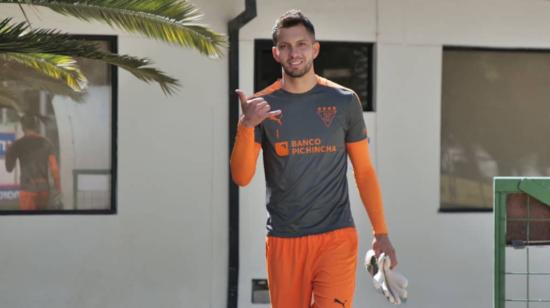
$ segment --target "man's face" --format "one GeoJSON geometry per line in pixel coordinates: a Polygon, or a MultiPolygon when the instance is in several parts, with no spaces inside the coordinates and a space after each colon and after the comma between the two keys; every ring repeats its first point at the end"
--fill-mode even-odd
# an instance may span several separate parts
{"type": "Polygon", "coordinates": [[[278,40],[277,45],[272,48],[273,57],[277,62],[281,64],[283,69],[286,74],[292,77],[297,78],[304,76],[307,73],[313,69],[313,61],[318,55],[320,46],[318,42],[316,42],[312,36],[303,25],[300,24],[295,26],[287,28],[283,28],[279,30],[278,40]]]}

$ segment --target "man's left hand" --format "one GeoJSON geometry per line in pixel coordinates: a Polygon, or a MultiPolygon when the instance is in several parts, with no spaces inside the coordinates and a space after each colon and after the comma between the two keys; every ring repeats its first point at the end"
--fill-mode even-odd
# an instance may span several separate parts
{"type": "Polygon", "coordinates": [[[372,249],[375,253],[377,260],[382,252],[389,256],[391,261],[391,267],[392,269],[396,267],[398,263],[395,250],[392,245],[387,234],[374,235],[372,243],[372,249]]]}

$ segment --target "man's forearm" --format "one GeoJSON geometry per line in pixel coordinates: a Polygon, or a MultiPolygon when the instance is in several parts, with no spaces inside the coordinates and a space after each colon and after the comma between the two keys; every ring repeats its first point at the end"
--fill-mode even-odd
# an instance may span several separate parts
{"type": "Polygon", "coordinates": [[[369,155],[368,142],[366,139],[361,141],[345,144],[353,166],[354,173],[361,199],[365,207],[373,228],[374,234],[388,234],[388,229],[385,220],[382,198],[381,191],[377,178],[375,170],[370,160],[369,155]]]}
{"type": "Polygon", "coordinates": [[[13,154],[13,150],[9,145],[5,156],[5,167],[7,172],[12,172],[15,167],[16,161],[16,157],[14,153],[13,154]]]}
{"type": "Polygon", "coordinates": [[[231,175],[235,183],[240,186],[246,186],[252,179],[255,173],[257,159],[261,146],[254,141],[254,128],[247,126],[241,121],[238,126],[235,141],[230,160],[231,175]]]}
{"type": "Polygon", "coordinates": [[[55,187],[58,192],[62,192],[61,191],[60,173],[55,155],[50,155],[49,158],[49,165],[52,175],[54,182],[55,187]]]}

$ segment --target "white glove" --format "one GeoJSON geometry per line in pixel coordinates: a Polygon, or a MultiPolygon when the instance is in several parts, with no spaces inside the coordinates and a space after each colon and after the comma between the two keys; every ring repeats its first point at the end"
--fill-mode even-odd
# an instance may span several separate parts
{"type": "Polygon", "coordinates": [[[384,261],[384,254],[381,255],[377,261],[375,254],[373,250],[369,250],[366,255],[365,260],[365,264],[367,271],[371,274],[373,281],[374,287],[384,295],[388,301],[392,303],[396,303],[396,300],[391,292],[387,283],[386,282],[385,272],[383,269],[384,261]]]}
{"type": "Polygon", "coordinates": [[[55,209],[60,210],[58,209],[63,209],[63,202],[62,204],[63,197],[62,193],[54,189],[50,191],[48,203],[48,208],[51,209],[55,209]]]}
{"type": "Polygon", "coordinates": [[[407,299],[407,290],[408,282],[406,278],[400,273],[396,270],[391,268],[391,261],[389,257],[382,254],[379,260],[379,265],[384,273],[385,278],[385,282],[388,290],[391,295],[389,298],[391,303],[391,296],[394,300],[393,304],[399,304],[407,299]]]}
{"type": "Polygon", "coordinates": [[[407,279],[400,273],[395,270],[391,270],[391,261],[389,257],[382,253],[377,261],[373,250],[369,250],[366,255],[365,260],[365,265],[368,272],[372,275],[374,287],[378,290],[381,291],[390,303],[395,304],[399,304],[407,299],[407,293],[406,288],[408,285],[407,279]]]}

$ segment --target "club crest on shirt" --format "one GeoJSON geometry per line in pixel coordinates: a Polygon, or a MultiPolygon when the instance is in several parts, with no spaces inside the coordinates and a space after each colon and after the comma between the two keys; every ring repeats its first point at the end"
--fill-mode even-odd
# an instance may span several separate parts
{"type": "Polygon", "coordinates": [[[335,117],[337,111],[336,106],[319,106],[321,107],[317,107],[317,113],[327,128],[330,127],[335,117]]]}

